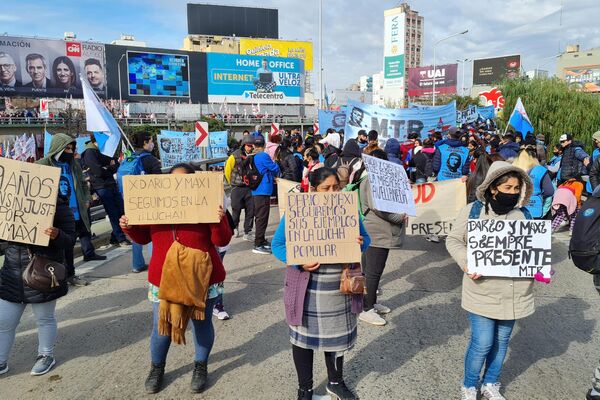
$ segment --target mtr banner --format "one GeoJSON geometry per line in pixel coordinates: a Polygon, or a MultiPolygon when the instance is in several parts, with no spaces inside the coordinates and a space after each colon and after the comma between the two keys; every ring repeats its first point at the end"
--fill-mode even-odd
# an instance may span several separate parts
{"type": "Polygon", "coordinates": [[[286,104],[302,104],[304,95],[304,63],[301,59],[291,58],[263,57],[228,54],[207,53],[208,89],[208,101],[213,103],[286,104]]]}

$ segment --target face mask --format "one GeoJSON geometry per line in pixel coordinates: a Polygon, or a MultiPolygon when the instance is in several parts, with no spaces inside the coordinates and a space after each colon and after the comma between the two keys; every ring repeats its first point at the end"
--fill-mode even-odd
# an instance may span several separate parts
{"type": "Polygon", "coordinates": [[[499,215],[504,215],[514,209],[518,202],[520,197],[520,193],[515,194],[511,194],[505,193],[499,191],[496,195],[490,197],[489,201],[490,205],[495,213],[499,215]]]}
{"type": "Polygon", "coordinates": [[[73,160],[74,154],[72,153],[68,153],[64,152],[60,155],[59,160],[61,162],[67,163],[73,160]]]}

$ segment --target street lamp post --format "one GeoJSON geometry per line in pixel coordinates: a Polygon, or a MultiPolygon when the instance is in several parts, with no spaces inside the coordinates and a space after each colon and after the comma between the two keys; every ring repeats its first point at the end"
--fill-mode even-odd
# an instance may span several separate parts
{"type": "Polygon", "coordinates": [[[470,59],[466,59],[462,60],[457,60],[457,62],[462,64],[462,82],[460,94],[463,95],[465,95],[466,87],[464,82],[465,80],[465,63],[471,61],[470,59]]]}
{"type": "Polygon", "coordinates": [[[122,96],[121,77],[121,68],[120,66],[121,62],[125,56],[127,54],[122,54],[118,62],[118,72],[119,92],[119,110],[122,114],[123,111],[122,100],[122,96]]]}
{"type": "Polygon", "coordinates": [[[468,28],[467,30],[457,33],[451,35],[441,39],[436,42],[435,43],[433,47],[433,69],[434,73],[433,84],[433,89],[432,100],[433,106],[435,106],[436,94],[435,92],[436,88],[436,80],[435,76],[436,72],[436,46],[443,41],[444,41],[456,36],[461,35],[468,33],[468,28]]]}

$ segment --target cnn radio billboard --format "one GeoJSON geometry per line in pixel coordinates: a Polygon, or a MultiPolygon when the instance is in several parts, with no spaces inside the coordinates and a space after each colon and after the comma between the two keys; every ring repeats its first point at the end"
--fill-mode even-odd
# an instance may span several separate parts
{"type": "Polygon", "coordinates": [[[92,87],[100,97],[106,97],[105,54],[104,44],[71,40],[58,40],[3,36],[0,39],[0,96],[64,97],[82,97],[81,83],[79,79],[80,75],[89,81],[92,87]]]}
{"type": "Polygon", "coordinates": [[[435,80],[435,94],[455,94],[457,83],[457,64],[448,64],[446,65],[437,65],[434,71],[433,66],[418,67],[409,69],[408,86],[408,97],[414,97],[433,94],[433,84],[435,80]]]}

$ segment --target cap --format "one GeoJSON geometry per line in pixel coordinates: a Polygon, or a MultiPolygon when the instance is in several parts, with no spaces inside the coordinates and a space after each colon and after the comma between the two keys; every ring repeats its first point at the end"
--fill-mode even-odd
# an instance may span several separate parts
{"type": "Polygon", "coordinates": [[[454,127],[450,127],[447,132],[448,132],[448,136],[449,135],[452,137],[457,137],[459,136],[459,132],[458,128],[453,126],[454,127]]]}
{"type": "Polygon", "coordinates": [[[572,135],[570,134],[562,134],[559,139],[559,142],[567,141],[568,140],[572,140],[572,135]]]}
{"type": "Polygon", "coordinates": [[[595,132],[592,136],[593,140],[598,141],[600,142],[600,131],[595,132]]]}
{"type": "Polygon", "coordinates": [[[242,141],[242,145],[253,145],[255,140],[255,138],[250,135],[247,135],[243,137],[242,141]]]}
{"type": "Polygon", "coordinates": [[[265,144],[265,139],[262,135],[258,135],[254,137],[254,141],[253,144],[257,146],[264,146],[265,144]]]}

